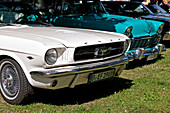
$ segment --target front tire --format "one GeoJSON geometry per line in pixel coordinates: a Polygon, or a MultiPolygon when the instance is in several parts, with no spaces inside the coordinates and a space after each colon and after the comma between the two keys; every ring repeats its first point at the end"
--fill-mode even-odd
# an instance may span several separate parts
{"type": "Polygon", "coordinates": [[[22,104],[29,100],[29,99],[33,93],[33,90],[26,77],[22,69],[18,63],[15,60],[7,58],[0,61],[0,92],[5,101],[6,101],[11,104],[22,104]]]}

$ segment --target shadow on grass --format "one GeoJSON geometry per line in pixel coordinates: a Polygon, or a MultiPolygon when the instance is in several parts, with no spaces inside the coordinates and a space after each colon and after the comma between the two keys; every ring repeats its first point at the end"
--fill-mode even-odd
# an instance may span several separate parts
{"type": "Polygon", "coordinates": [[[141,60],[136,60],[129,62],[129,63],[126,69],[128,70],[129,69],[134,69],[138,67],[141,67],[145,65],[152,64],[156,62],[158,60],[164,59],[164,58],[161,54],[157,56],[159,57],[158,58],[153,60],[147,61],[146,62],[146,58],[145,58],[141,60]]]}
{"type": "Polygon", "coordinates": [[[90,84],[76,86],[76,87],[72,89],[68,88],[61,89],[57,90],[47,90],[37,89],[37,90],[34,101],[36,103],[38,102],[48,104],[57,105],[61,105],[72,104],[70,105],[76,104],[80,104],[92,101],[96,99],[103,98],[112,95],[116,92],[120,92],[124,89],[128,89],[129,88],[133,85],[131,80],[115,77],[115,78],[108,80],[106,80],[90,84]]]}

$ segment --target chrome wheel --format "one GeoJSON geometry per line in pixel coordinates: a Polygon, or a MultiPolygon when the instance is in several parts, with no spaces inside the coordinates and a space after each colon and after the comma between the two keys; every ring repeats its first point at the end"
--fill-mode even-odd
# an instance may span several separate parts
{"type": "Polygon", "coordinates": [[[0,75],[1,86],[2,92],[6,98],[11,99],[15,98],[15,96],[17,96],[20,86],[20,82],[18,73],[15,67],[11,62],[7,61],[6,61],[2,63],[1,66],[1,73],[0,71],[1,77],[0,75]]]}
{"type": "Polygon", "coordinates": [[[22,69],[18,63],[14,60],[9,58],[7,58],[0,61],[0,92],[5,101],[6,101],[11,104],[23,104],[27,102],[31,97],[32,94],[33,96],[33,91],[32,87],[29,83],[22,69]]]}

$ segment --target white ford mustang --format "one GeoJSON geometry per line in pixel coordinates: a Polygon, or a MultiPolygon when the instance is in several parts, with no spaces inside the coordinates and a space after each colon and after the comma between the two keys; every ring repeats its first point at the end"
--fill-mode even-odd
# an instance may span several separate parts
{"type": "Polygon", "coordinates": [[[129,50],[130,44],[130,40],[124,35],[116,33],[101,31],[88,30],[68,28],[58,27],[32,27],[19,25],[15,25],[11,26],[0,23],[0,91],[4,100],[11,104],[21,104],[25,102],[33,93],[33,87],[49,89],[57,89],[66,87],[70,87],[72,88],[76,85],[89,83],[101,80],[115,76],[120,75],[128,61],[125,58],[125,52],[129,50]]]}

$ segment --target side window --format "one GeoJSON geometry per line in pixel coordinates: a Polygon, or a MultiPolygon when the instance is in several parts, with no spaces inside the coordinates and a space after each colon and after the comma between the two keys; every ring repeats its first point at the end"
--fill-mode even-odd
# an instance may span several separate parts
{"type": "Polygon", "coordinates": [[[136,12],[141,13],[148,13],[148,10],[144,7],[141,5],[139,5],[135,10],[136,12]]]}
{"type": "Polygon", "coordinates": [[[141,12],[141,14],[144,10],[143,11],[143,7],[144,6],[140,5],[134,10],[137,12],[141,12]]]}
{"type": "Polygon", "coordinates": [[[153,13],[156,13],[157,11],[154,7],[150,6],[147,7],[151,10],[152,10],[153,13]]]}

